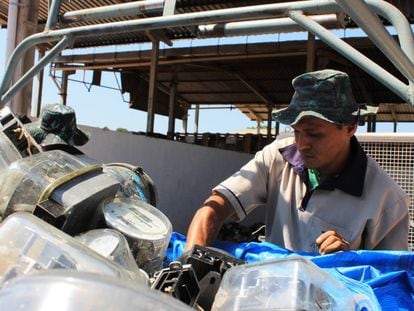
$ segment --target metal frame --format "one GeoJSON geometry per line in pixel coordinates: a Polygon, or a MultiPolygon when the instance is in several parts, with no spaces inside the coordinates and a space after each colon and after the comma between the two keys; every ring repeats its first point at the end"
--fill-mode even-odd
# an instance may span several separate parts
{"type": "MultiPolygon", "coordinates": [[[[381,0],[325,0],[303,1],[258,5],[236,8],[147,18],[54,30],[60,6],[62,0],[53,0],[50,4],[48,21],[44,32],[29,36],[18,45],[11,56],[10,60],[0,85],[0,109],[13,97],[16,92],[26,84],[59,53],[78,38],[86,38],[100,34],[124,33],[131,31],[141,31],[160,30],[166,28],[190,26],[199,26],[199,29],[232,29],[229,34],[236,32],[254,34],[287,31],[295,28],[292,24],[291,20],[315,35],[347,58],[409,103],[414,104],[414,43],[412,31],[409,24],[400,11],[390,4],[381,0]],[[338,14],[343,10],[351,16],[366,33],[369,37],[392,62],[408,81],[408,85],[395,77],[335,36],[317,22],[308,15],[338,14]],[[14,71],[19,60],[29,48],[45,42],[58,42],[55,47],[18,81],[8,91],[14,71]],[[379,14],[388,20],[396,28],[401,44],[401,48],[394,40],[379,21],[375,14],[379,14]],[[220,27],[214,26],[200,26],[201,24],[224,23],[220,27]],[[266,21],[270,26],[263,27],[263,19],[274,19],[266,21]]],[[[124,14],[131,15],[129,10],[122,13],[122,4],[92,9],[83,12],[79,11],[66,13],[66,20],[70,16],[80,18],[90,18],[91,14],[95,18],[120,16],[124,14]]],[[[153,1],[138,1],[130,4],[138,9],[144,2],[148,3],[153,1]]],[[[225,36],[226,32],[222,32],[216,36],[225,36]]]]}

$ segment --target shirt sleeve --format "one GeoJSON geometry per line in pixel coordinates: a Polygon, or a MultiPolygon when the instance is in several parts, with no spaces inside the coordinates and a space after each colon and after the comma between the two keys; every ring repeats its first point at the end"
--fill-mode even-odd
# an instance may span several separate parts
{"type": "Polygon", "coordinates": [[[265,204],[268,196],[268,182],[269,174],[272,165],[275,165],[275,157],[279,156],[281,158],[276,141],[257,153],[254,158],[245,165],[237,172],[225,180],[213,189],[214,192],[218,192],[226,197],[234,208],[238,222],[240,221],[254,209],[265,204]]]}

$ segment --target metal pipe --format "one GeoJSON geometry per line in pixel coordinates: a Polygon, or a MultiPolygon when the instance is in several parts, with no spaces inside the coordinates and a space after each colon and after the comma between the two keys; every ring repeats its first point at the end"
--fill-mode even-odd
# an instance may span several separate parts
{"type": "Polygon", "coordinates": [[[11,57],[11,56],[16,45],[17,38],[17,34],[18,12],[18,3],[14,2],[10,2],[8,8],[7,30],[6,52],[5,63],[6,65],[11,57]]]}
{"type": "MultiPolygon", "coordinates": [[[[399,10],[389,3],[384,1],[370,0],[365,0],[375,12],[380,15],[387,19],[395,28],[397,32],[401,48],[405,53],[410,60],[410,61],[414,63],[414,38],[411,27],[406,18],[399,10]]],[[[414,98],[414,81],[409,80],[409,90],[410,96],[414,98]]]]}
{"type": "Polygon", "coordinates": [[[250,20],[270,18],[277,16],[285,16],[289,10],[300,10],[312,14],[326,14],[340,11],[340,9],[334,0],[315,0],[311,1],[305,1],[291,2],[249,6],[236,8],[215,10],[204,12],[189,13],[167,16],[153,17],[149,18],[125,21],[106,23],[54,30],[47,33],[43,33],[43,36],[52,40],[63,35],[70,34],[76,37],[95,37],[100,34],[111,34],[126,33],[132,31],[136,32],[167,28],[191,26],[206,23],[213,23],[228,22],[238,20],[250,20]]]}
{"type": "MultiPolygon", "coordinates": [[[[145,19],[147,29],[158,29],[168,27],[172,27],[189,26],[204,23],[212,23],[224,21],[239,20],[252,20],[258,18],[272,18],[276,15],[285,16],[287,11],[292,10],[301,10],[310,14],[326,14],[340,11],[338,6],[334,0],[311,0],[303,1],[280,3],[257,5],[235,8],[212,10],[208,11],[156,17],[145,19]],[[160,24],[160,27],[156,27],[156,24],[160,24]]],[[[68,12],[63,15],[64,20],[72,19],[77,22],[76,18],[86,18],[98,16],[100,18],[119,17],[126,13],[131,14],[132,10],[137,10],[139,3],[144,3],[144,1],[130,3],[107,6],[95,9],[87,9],[78,11],[68,12]]],[[[84,26],[84,28],[99,26],[105,26],[105,24],[84,26]]],[[[138,21],[123,21],[118,23],[133,23],[138,21]]]]}
{"type": "Polygon", "coordinates": [[[337,2],[351,17],[376,45],[378,47],[409,81],[414,82],[414,64],[401,49],[398,44],[387,31],[376,15],[372,12],[364,1],[358,0],[337,0],[337,2]]]}
{"type": "MultiPolygon", "coordinates": [[[[64,49],[70,45],[72,39],[68,36],[65,36],[60,42],[51,49],[49,53],[39,60],[39,62],[34,66],[17,81],[5,94],[1,96],[0,107],[1,108],[25,85],[36,75],[52,60],[54,56],[61,52],[64,49]]],[[[3,94],[3,92],[0,93],[3,94]]]]}
{"type": "Polygon", "coordinates": [[[414,40],[413,33],[411,29],[410,25],[407,20],[403,13],[390,3],[384,1],[372,0],[365,0],[370,7],[376,13],[387,19],[394,27],[397,33],[401,47],[401,48],[412,62],[414,62],[414,40]]]}
{"type": "Polygon", "coordinates": [[[48,18],[47,19],[45,27],[45,31],[47,31],[55,28],[55,27],[57,23],[60,9],[62,0],[52,0],[51,3],[49,2],[48,18]]]}
{"type": "MultiPolygon", "coordinates": [[[[252,21],[234,22],[219,24],[200,25],[197,30],[197,34],[204,37],[217,36],[227,36],[250,35],[255,35],[273,33],[285,33],[303,31],[303,28],[289,18],[279,18],[275,19],[257,20],[252,21]]],[[[336,14],[329,14],[325,15],[316,15],[309,17],[317,22],[327,27],[333,27],[338,26],[336,14]]]]}
{"type": "MultiPolygon", "coordinates": [[[[36,94],[35,95],[32,99],[32,106],[31,115],[37,117],[41,116],[40,115],[40,111],[42,99],[43,91],[43,83],[44,69],[40,70],[38,75],[36,75],[33,81],[33,94],[36,94]],[[35,111],[33,114],[33,110],[35,111]]],[[[38,59],[40,59],[44,57],[45,53],[44,49],[40,49],[42,50],[38,50],[38,59]]]]}
{"type": "Polygon", "coordinates": [[[102,7],[79,10],[67,12],[63,14],[62,19],[62,23],[79,22],[84,22],[99,19],[104,19],[122,17],[135,16],[140,14],[157,13],[162,13],[164,5],[164,0],[147,0],[145,1],[138,1],[114,5],[102,6],[102,7]]]}
{"type": "Polygon", "coordinates": [[[389,73],[381,67],[362,54],[357,50],[350,46],[330,32],[299,11],[291,11],[289,14],[292,19],[309,31],[313,33],[317,36],[332,48],[358,66],[402,98],[408,102],[414,104],[414,98],[408,94],[408,86],[389,73]]]}
{"type": "MultiPolygon", "coordinates": [[[[51,39],[46,36],[42,33],[38,33],[30,36],[20,42],[18,46],[14,50],[10,57],[4,73],[3,79],[0,85],[0,96],[5,93],[6,90],[9,86],[11,82],[13,74],[17,65],[21,58],[27,50],[36,45],[40,43],[44,43],[52,41],[57,41],[61,37],[56,35],[56,38],[51,39]]],[[[0,108],[4,105],[2,101],[0,104],[0,108]]]]}
{"type": "Polygon", "coordinates": [[[176,2],[176,0],[165,0],[164,8],[163,10],[163,14],[164,16],[171,15],[175,14],[176,2]]]}
{"type": "MultiPolygon", "coordinates": [[[[210,11],[149,18],[136,20],[108,23],[55,30],[36,34],[28,37],[19,44],[12,54],[4,75],[0,88],[0,96],[5,93],[6,88],[9,86],[14,70],[22,55],[30,48],[40,43],[59,41],[63,36],[68,35],[76,37],[81,37],[96,36],[100,34],[104,34],[123,33],[131,31],[141,31],[173,27],[178,27],[196,25],[202,23],[216,23],[242,19],[253,20],[259,18],[271,18],[277,15],[283,15],[292,9],[301,10],[310,13],[316,13],[321,14],[334,12],[340,10],[334,0],[316,0],[312,1],[307,1],[267,4],[268,5],[260,5],[210,11]]],[[[0,103],[0,108],[5,104],[0,103]]]]}

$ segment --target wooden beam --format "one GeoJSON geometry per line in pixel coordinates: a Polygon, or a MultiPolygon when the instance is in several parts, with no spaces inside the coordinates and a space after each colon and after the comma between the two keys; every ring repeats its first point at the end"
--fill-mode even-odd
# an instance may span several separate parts
{"type": "Polygon", "coordinates": [[[306,67],[306,71],[314,71],[315,69],[315,35],[311,33],[308,33],[307,50],[306,67]]]}
{"type": "Polygon", "coordinates": [[[273,101],[267,96],[265,94],[254,82],[250,81],[248,81],[242,74],[234,72],[229,72],[237,78],[259,97],[264,103],[268,105],[272,105],[273,101]]]}
{"type": "Polygon", "coordinates": [[[147,115],[147,131],[146,129],[147,134],[152,134],[154,130],[154,105],[156,104],[157,84],[158,59],[159,53],[159,41],[157,40],[152,42],[152,53],[150,73],[149,82],[148,102],[147,115]]]}
{"type": "MultiPolygon", "coordinates": [[[[71,70],[76,69],[87,70],[111,68],[141,68],[150,67],[151,63],[148,59],[137,61],[137,53],[135,52],[135,58],[128,60],[129,59],[122,60],[121,53],[116,53],[116,59],[104,59],[99,60],[100,55],[87,55],[65,56],[59,56],[54,60],[55,70],[71,70]],[[86,65],[66,65],[69,63],[75,63],[77,64],[82,63],[86,65]]],[[[159,66],[179,64],[187,64],[194,63],[233,60],[257,59],[294,56],[303,56],[307,54],[304,52],[293,52],[291,53],[269,53],[265,54],[239,55],[219,56],[201,57],[190,56],[178,59],[159,59],[159,66]]],[[[110,54],[115,57],[113,53],[110,54]]]]}

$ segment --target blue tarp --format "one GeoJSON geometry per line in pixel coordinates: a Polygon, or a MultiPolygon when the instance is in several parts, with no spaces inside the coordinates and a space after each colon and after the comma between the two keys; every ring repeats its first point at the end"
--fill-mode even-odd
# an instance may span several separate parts
{"type": "MultiPolygon", "coordinates": [[[[280,258],[293,255],[299,255],[304,256],[326,271],[354,292],[360,292],[366,294],[372,290],[382,309],[387,311],[404,310],[414,310],[414,252],[406,251],[370,251],[364,250],[340,252],[334,254],[324,255],[309,253],[296,253],[267,242],[234,243],[230,242],[216,242],[214,246],[226,251],[235,257],[251,263],[255,262],[280,258]]],[[[183,235],[173,232],[166,258],[166,264],[177,259],[182,254],[185,247],[186,239],[183,235]]]]}

